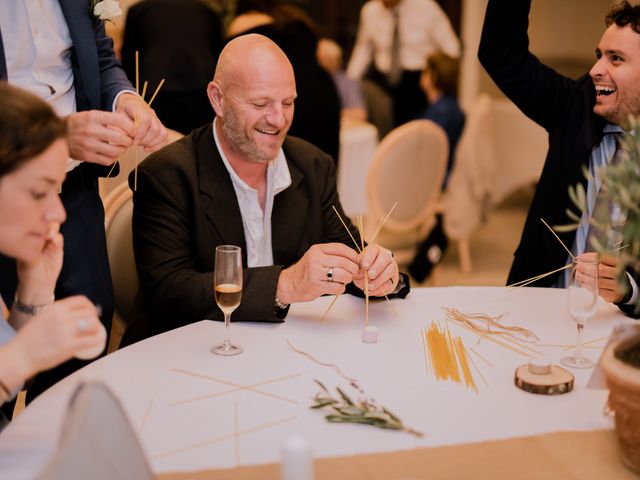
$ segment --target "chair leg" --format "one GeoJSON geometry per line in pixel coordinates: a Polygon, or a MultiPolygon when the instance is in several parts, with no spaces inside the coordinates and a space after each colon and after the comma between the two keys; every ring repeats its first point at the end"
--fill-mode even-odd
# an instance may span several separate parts
{"type": "Polygon", "coordinates": [[[462,239],[457,241],[458,248],[458,252],[460,264],[461,269],[463,273],[471,273],[472,269],[471,256],[470,247],[470,243],[468,239],[462,239]]]}

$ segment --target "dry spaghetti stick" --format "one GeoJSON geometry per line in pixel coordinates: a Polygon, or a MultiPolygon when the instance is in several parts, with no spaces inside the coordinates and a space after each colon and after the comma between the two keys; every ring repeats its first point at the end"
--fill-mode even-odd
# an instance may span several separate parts
{"type": "MultiPolygon", "coordinates": [[[[509,349],[516,353],[530,358],[534,358],[533,355],[517,349],[491,336],[480,335],[474,330],[467,326],[463,324],[457,324],[458,326],[467,330],[477,335],[498,345],[509,349]]],[[[541,355],[543,354],[538,354],[541,355]]]]}
{"type": "Polygon", "coordinates": [[[146,93],[148,86],[148,81],[145,81],[143,85],[143,87],[141,95],[142,100],[144,101],[146,94],[146,93]]]}
{"type": "Polygon", "coordinates": [[[151,107],[151,105],[158,93],[160,89],[163,85],[165,81],[164,77],[159,83],[154,93],[148,103],[148,107],[151,107]]]}
{"type": "MultiPolygon", "coordinates": [[[[580,347],[586,346],[609,339],[609,337],[604,337],[596,339],[586,342],[580,344],[580,347]]],[[[574,345],[567,345],[564,350],[570,350],[576,348],[576,347],[575,343],[574,345]]],[[[601,347],[597,346],[593,348],[603,348],[605,347],[601,347]]]]}
{"type": "MultiPolygon", "coordinates": [[[[368,269],[365,269],[364,274],[364,281],[365,303],[365,327],[369,326],[369,284],[368,269]]],[[[362,214],[357,217],[358,219],[358,228],[361,241],[361,246],[363,254],[365,250],[364,239],[364,226],[362,214]]]]}
{"type": "Polygon", "coordinates": [[[364,276],[365,290],[365,327],[368,326],[369,322],[369,287],[368,270],[365,270],[364,276]]]}
{"type": "MultiPolygon", "coordinates": [[[[476,370],[480,377],[488,388],[489,385],[488,382],[482,374],[476,363],[474,362],[472,357],[470,355],[468,358],[469,360],[476,370]]],[[[476,353],[477,356],[477,352],[473,352],[476,353]]]]}
{"type": "Polygon", "coordinates": [[[427,350],[426,339],[426,328],[423,332],[422,328],[420,331],[420,336],[423,347],[425,359],[425,373],[428,375],[430,372],[429,363],[429,359],[427,350]]]}
{"type": "Polygon", "coordinates": [[[239,439],[239,414],[238,403],[236,400],[235,404],[234,415],[234,438],[235,454],[236,466],[237,468],[240,464],[239,439]]]}
{"type": "Polygon", "coordinates": [[[200,448],[218,443],[232,438],[236,435],[241,436],[251,433],[269,428],[296,420],[298,416],[289,417],[277,420],[251,428],[234,433],[222,435],[205,441],[172,450],[151,455],[153,459],[166,457],[200,448]]]}
{"type": "Polygon", "coordinates": [[[324,322],[329,312],[336,302],[337,300],[340,296],[340,294],[337,294],[332,301],[321,318],[320,323],[324,322]]]}
{"type": "Polygon", "coordinates": [[[135,50],[135,73],[136,89],[136,93],[139,94],[140,93],[139,84],[139,51],[135,50]]]}
{"type": "Polygon", "coordinates": [[[566,269],[571,267],[573,264],[567,264],[567,265],[546,273],[517,282],[513,283],[514,284],[507,285],[507,288],[518,288],[526,286],[532,283],[545,277],[566,269]]]}
{"type": "Polygon", "coordinates": [[[481,355],[475,350],[473,348],[469,348],[469,350],[475,354],[477,356],[491,367],[494,367],[492,366],[494,365],[481,355]]]}
{"type": "Polygon", "coordinates": [[[467,359],[468,355],[464,346],[461,339],[458,336],[455,341],[455,351],[457,354],[458,364],[460,365],[465,383],[467,387],[472,389],[478,394],[478,390],[469,367],[467,359]]]}
{"type": "Polygon", "coordinates": [[[146,409],[139,427],[138,431],[138,435],[141,435],[145,426],[151,410],[153,406],[154,402],[154,399],[152,398],[146,409]]]}
{"type": "Polygon", "coordinates": [[[372,236],[369,243],[374,243],[375,239],[382,228],[393,211],[397,205],[397,202],[395,202],[391,209],[389,211],[384,218],[380,223],[378,227],[372,236]]]}
{"type": "Polygon", "coordinates": [[[117,159],[113,164],[106,178],[110,178],[111,174],[113,171],[117,163],[117,159]]]}
{"type": "Polygon", "coordinates": [[[358,253],[362,253],[357,242],[351,233],[351,232],[342,218],[335,207],[335,206],[332,205],[332,207],[337,216],[342,224],[354,243],[355,246],[358,253]]]}
{"type": "Polygon", "coordinates": [[[338,366],[334,364],[325,363],[318,360],[310,354],[301,350],[300,350],[293,346],[289,340],[287,340],[287,343],[291,349],[295,352],[322,366],[328,367],[333,369],[342,377],[352,383],[357,383],[358,381],[357,379],[350,377],[344,374],[338,366]]]}
{"type": "Polygon", "coordinates": [[[512,287],[526,286],[528,284],[536,281],[547,276],[557,272],[571,267],[573,264],[567,264],[567,265],[551,271],[526,279],[507,285],[507,288],[512,287]]]}
{"type": "Polygon", "coordinates": [[[571,258],[575,260],[575,257],[551,227],[546,223],[544,219],[540,218],[540,219],[544,225],[548,228],[560,243],[563,247],[568,253],[571,258]]]}
{"type": "MultiPolygon", "coordinates": [[[[542,353],[517,340],[512,336],[501,336],[501,341],[513,344],[519,347],[532,352],[539,356],[543,356],[542,353]]],[[[494,338],[493,335],[483,334],[478,335],[482,338],[494,338]]]]}
{"type": "MultiPolygon", "coordinates": [[[[137,191],[137,170],[138,166],[139,154],[138,146],[134,145],[134,178],[134,192],[137,191]]],[[[137,115],[135,115],[134,120],[134,126],[137,130],[139,120],[137,115]]]]}

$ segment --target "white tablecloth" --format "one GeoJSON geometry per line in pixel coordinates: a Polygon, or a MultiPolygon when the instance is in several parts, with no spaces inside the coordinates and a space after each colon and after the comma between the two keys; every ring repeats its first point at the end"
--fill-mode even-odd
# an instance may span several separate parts
{"type": "MultiPolygon", "coordinates": [[[[508,312],[502,322],[531,328],[545,344],[573,344],[577,329],[565,311],[565,290],[525,288],[513,291],[494,287],[450,287],[413,290],[407,299],[392,301],[397,318],[386,301],[376,302],[370,308],[370,323],[381,330],[378,344],[361,343],[364,312],[363,300],[345,295],[339,298],[324,324],[319,320],[332,298],[293,306],[285,324],[231,324],[231,339],[244,347],[244,354],[228,358],[212,355],[208,349],[223,338],[223,324],[205,320],[152,338],[111,354],[69,377],[37,399],[0,435],[0,477],[10,479],[32,478],[53,451],[68,398],[75,385],[85,379],[100,379],[109,385],[122,402],[156,472],[218,468],[279,461],[282,443],[291,433],[302,433],[310,442],[316,457],[387,451],[516,437],[555,431],[591,430],[612,427],[612,420],[602,415],[607,391],[584,389],[592,370],[575,371],[575,391],[561,396],[543,396],[526,393],[513,386],[514,368],[528,361],[523,356],[484,340],[479,343],[477,337],[453,325],[451,331],[493,364],[492,368],[476,359],[488,386],[475,374],[479,394],[455,383],[439,382],[426,373],[420,330],[431,321],[444,319],[443,307],[455,307],[464,312],[481,312],[494,315],[508,312]],[[364,391],[402,418],[408,426],[425,433],[424,438],[358,425],[326,424],[322,413],[308,408],[317,389],[312,379],[319,379],[328,387],[351,388],[334,370],[312,362],[288,348],[287,341],[324,362],[338,364],[346,375],[356,378],[364,391]],[[241,434],[236,444],[233,435],[236,430],[241,434]]],[[[596,318],[585,327],[584,341],[607,336],[614,325],[628,320],[609,305],[601,304],[596,318]]],[[[559,347],[535,347],[555,363],[568,352],[559,347]]],[[[601,350],[588,348],[586,354],[596,360],[601,350]]]]}

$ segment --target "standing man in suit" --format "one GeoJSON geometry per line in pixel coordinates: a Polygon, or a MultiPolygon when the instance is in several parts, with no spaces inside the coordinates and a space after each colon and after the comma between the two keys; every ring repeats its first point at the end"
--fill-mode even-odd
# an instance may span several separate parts
{"type": "MultiPolygon", "coordinates": [[[[605,19],[607,27],[596,50],[597,61],[588,73],[576,80],[565,77],[543,64],[528,49],[528,16],[531,0],[489,0],[478,56],[484,67],[499,87],[526,115],[546,129],[549,134],[549,152],[530,209],[509,276],[508,284],[557,269],[567,263],[567,253],[539,219],[543,219],[550,225],[563,225],[568,221],[565,211],[573,206],[568,194],[568,187],[581,183],[589,194],[589,211],[593,209],[599,186],[594,181],[596,169],[610,162],[616,150],[615,133],[623,133],[628,127],[628,115],[640,115],[640,6],[631,6],[625,0],[613,8],[605,19]],[[583,168],[588,168],[591,174],[588,182],[583,175],[583,168]]],[[[638,276],[628,271],[626,288],[620,288],[616,278],[617,258],[606,256],[601,258],[599,270],[599,291],[604,300],[616,304],[628,314],[632,314],[638,293],[637,284],[638,276]]],[[[590,214],[584,214],[577,230],[558,234],[575,256],[588,251],[587,238],[590,214]]],[[[565,274],[559,273],[534,282],[537,287],[566,286],[565,274]]]]}
{"type": "MultiPolygon", "coordinates": [[[[209,99],[216,113],[215,121],[146,159],[139,168],[137,190],[134,194],[133,232],[134,250],[141,288],[139,302],[148,308],[148,316],[139,316],[122,337],[125,345],[154,334],[207,318],[223,319],[213,297],[214,252],[217,245],[230,244],[241,246],[243,256],[243,301],[233,316],[234,320],[279,322],[285,318],[290,303],[314,300],[324,294],[341,294],[347,289],[361,292],[364,286],[364,269],[368,270],[370,295],[377,296],[393,293],[399,282],[398,266],[389,251],[375,244],[370,244],[361,256],[354,250],[352,240],[331,207],[336,208],[347,222],[337,194],[335,164],[329,156],[305,141],[287,135],[294,113],[296,90],[293,68],[283,51],[272,41],[262,35],[248,34],[233,39],[221,52],[214,79],[208,86],[209,99]]],[[[358,232],[348,223],[352,235],[357,240],[358,232]]]]}
{"type": "Polygon", "coordinates": [[[155,111],[165,126],[185,134],[196,128],[212,121],[214,115],[207,98],[206,89],[213,74],[218,57],[223,45],[223,26],[220,16],[202,0],[143,0],[132,5],[127,13],[122,46],[122,65],[130,80],[135,80],[135,52],[139,50],[139,77],[155,87],[164,77],[163,94],[154,100],[155,111]]]}
{"type": "Polygon", "coordinates": [[[360,80],[365,74],[389,94],[392,100],[394,112],[394,126],[398,126],[413,119],[427,107],[426,98],[420,87],[420,77],[428,56],[439,51],[457,58],[460,54],[460,46],[449,20],[435,0],[369,0],[362,7],[355,46],[346,73],[353,79],[360,80]]]}
{"type": "MultiPolygon", "coordinates": [[[[153,111],[138,97],[113,54],[111,39],[105,34],[104,23],[91,9],[93,3],[89,0],[5,0],[0,3],[0,78],[30,91],[51,103],[58,115],[65,117],[69,131],[68,140],[70,156],[67,166],[67,176],[60,193],[68,217],[61,229],[64,239],[64,262],[55,291],[56,299],[83,293],[102,310],[101,320],[109,333],[114,309],[113,290],[107,256],[104,226],[104,209],[98,193],[98,176],[106,175],[117,158],[131,145],[142,146],[147,151],[154,151],[166,144],[167,133],[153,111]]],[[[27,399],[31,399],[62,378],[85,364],[79,361],[72,361],[37,376],[29,389],[27,399]]],[[[0,259],[2,273],[0,289],[3,298],[10,303],[15,297],[15,263],[4,257],[0,259]]],[[[37,311],[37,305],[25,305],[16,297],[15,307],[28,311],[37,311]]]]}

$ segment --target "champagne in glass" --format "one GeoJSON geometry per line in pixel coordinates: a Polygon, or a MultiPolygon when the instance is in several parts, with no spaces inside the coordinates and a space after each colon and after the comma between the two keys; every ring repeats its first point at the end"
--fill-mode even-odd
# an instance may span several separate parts
{"type": "Polygon", "coordinates": [[[581,333],[586,322],[592,318],[596,310],[598,297],[598,260],[595,253],[588,253],[575,258],[572,263],[570,279],[567,290],[567,303],[569,314],[577,324],[578,333],[576,346],[573,354],[561,359],[561,363],[572,368],[591,368],[595,365],[593,361],[583,356],[580,351],[581,341],[581,333]]]}
{"type": "Polygon", "coordinates": [[[214,285],[215,299],[218,306],[224,314],[225,328],[225,338],[222,344],[216,345],[211,349],[212,353],[227,356],[239,354],[243,351],[242,347],[231,343],[229,339],[228,331],[230,323],[230,317],[232,313],[240,304],[242,293],[242,278],[243,274],[241,252],[240,247],[228,245],[221,245],[216,248],[215,256],[214,279],[214,285]]]}

